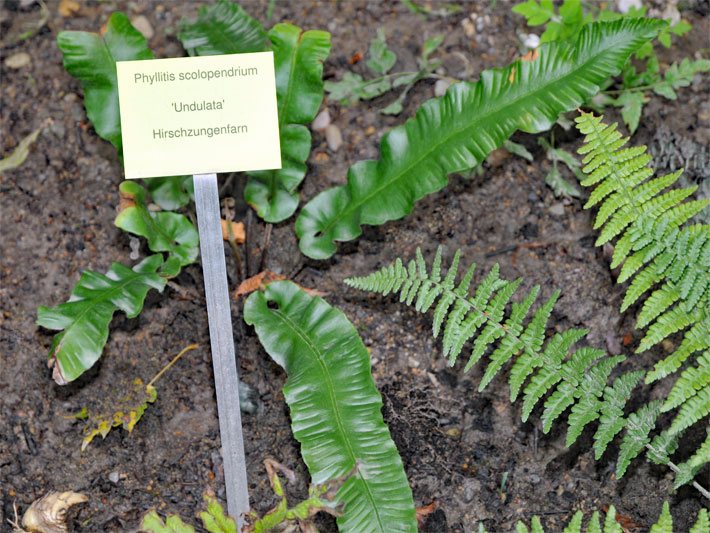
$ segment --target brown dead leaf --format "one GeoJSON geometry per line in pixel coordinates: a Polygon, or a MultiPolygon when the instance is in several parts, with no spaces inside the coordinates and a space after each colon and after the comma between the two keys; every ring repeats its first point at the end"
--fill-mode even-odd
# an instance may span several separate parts
{"type": "MultiPolygon", "coordinates": [[[[279,281],[287,279],[286,277],[268,270],[265,270],[245,280],[239,285],[234,294],[235,299],[245,296],[255,291],[263,289],[270,283],[275,281],[279,281]]],[[[313,289],[303,287],[297,284],[305,292],[312,296],[324,296],[326,293],[313,289]]]]}
{"type": "Polygon", "coordinates": [[[75,0],[61,0],[58,7],[58,13],[64,18],[70,17],[79,12],[81,5],[75,0]]]}
{"type": "MultiPolygon", "coordinates": [[[[245,241],[245,229],[243,223],[239,222],[230,221],[233,240],[238,244],[243,244],[245,241]]],[[[221,219],[222,236],[224,241],[230,241],[229,229],[227,220],[221,219]]]]}
{"type": "Polygon", "coordinates": [[[430,503],[421,507],[416,507],[416,518],[418,525],[419,529],[422,529],[427,516],[437,510],[438,506],[438,502],[435,500],[430,503]]]}
{"type": "Polygon", "coordinates": [[[241,297],[263,288],[270,283],[274,281],[285,280],[284,276],[275,273],[271,271],[265,270],[243,281],[236,290],[234,294],[235,299],[239,299],[241,297]]]}
{"type": "Polygon", "coordinates": [[[127,209],[131,207],[135,207],[136,205],[134,195],[129,193],[123,192],[119,192],[119,201],[118,212],[120,213],[127,209]]]}
{"type": "MultiPolygon", "coordinates": [[[[626,515],[622,514],[617,510],[615,515],[615,519],[625,533],[632,531],[639,531],[643,529],[642,526],[635,522],[633,519],[626,515]]],[[[605,513],[608,513],[609,509],[609,505],[603,505],[601,510],[605,513]]]]}
{"type": "Polygon", "coordinates": [[[531,50],[530,50],[524,55],[521,58],[522,61],[534,61],[539,57],[539,53],[537,49],[533,49],[531,50]]]}

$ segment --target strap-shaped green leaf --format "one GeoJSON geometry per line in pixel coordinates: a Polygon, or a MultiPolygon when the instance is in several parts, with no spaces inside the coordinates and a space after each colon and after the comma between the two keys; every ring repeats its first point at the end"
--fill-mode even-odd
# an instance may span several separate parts
{"type": "Polygon", "coordinates": [[[561,113],[576,108],[599,90],[599,84],[618,72],[631,53],[655,35],[664,23],[649,19],[627,19],[613,22],[592,24],[584,28],[575,43],[559,42],[547,43],[539,48],[539,57],[533,61],[518,60],[506,68],[483,71],[479,82],[454,84],[442,98],[428,100],[418,111],[416,116],[382,137],[380,159],[360,161],[350,168],[346,185],[324,191],[309,202],[299,216],[296,225],[301,251],[309,257],[323,259],[331,256],[336,250],[336,241],[349,241],[361,235],[361,224],[377,225],[403,217],[411,212],[414,202],[444,187],[449,174],[474,167],[517,130],[534,133],[548,129],[561,113]]]}
{"type": "Polygon", "coordinates": [[[103,35],[80,31],[68,31],[60,32],[57,38],[57,43],[64,56],[63,63],[67,71],[81,82],[84,92],[84,103],[88,117],[100,137],[110,142],[121,154],[122,148],[121,129],[119,112],[116,67],[116,61],[152,59],[153,55],[143,35],[134,28],[124,13],[116,12],[111,15],[106,26],[106,31],[103,35]]]}
{"type": "MultiPolygon", "coordinates": [[[[124,181],[119,188],[122,198],[135,204],[123,209],[116,218],[115,225],[125,231],[146,238],[151,252],[167,252],[171,255],[166,264],[170,262],[172,258],[176,259],[181,267],[195,262],[199,253],[199,238],[197,230],[187,217],[181,214],[172,212],[162,212],[154,213],[149,210],[146,203],[146,190],[134,181],[124,181]]],[[[171,276],[178,274],[174,271],[171,276]]]]}
{"type": "Polygon", "coordinates": [[[192,21],[182,20],[180,24],[179,38],[190,56],[198,56],[256,52],[264,51],[267,46],[267,38],[266,33],[260,23],[248,15],[237,3],[226,0],[219,0],[214,5],[199,7],[197,20],[192,21]]]}
{"type": "Polygon", "coordinates": [[[289,218],[295,211],[298,205],[298,196],[296,190],[305,176],[307,159],[311,149],[311,134],[306,126],[314,119],[323,99],[323,82],[322,78],[323,64],[330,51],[330,33],[313,30],[304,32],[292,24],[277,24],[269,31],[269,37],[273,45],[280,134],[282,169],[251,172],[244,192],[247,202],[255,208],[260,217],[269,222],[276,223],[289,218]]]}
{"type": "Polygon", "coordinates": [[[340,311],[332,307],[321,298],[310,296],[290,282],[274,282],[263,292],[252,293],[244,306],[244,320],[254,326],[262,344],[271,357],[287,371],[288,379],[283,391],[290,408],[294,435],[301,444],[301,453],[315,484],[346,475],[356,469],[339,490],[336,498],[344,504],[344,513],[338,520],[339,531],[380,532],[417,531],[412,495],[400,457],[381,415],[382,401],[371,374],[369,355],[354,327],[340,311]]]}
{"type": "Polygon", "coordinates": [[[164,264],[160,254],[148,257],[132,269],[115,262],[105,275],[91,271],[85,271],[72,292],[69,301],[52,308],[41,306],[38,310],[37,324],[52,330],[64,330],[53,338],[49,354],[50,366],[54,365],[54,379],[62,385],[75,379],[94,364],[99,358],[108,337],[109,325],[115,311],[121,310],[131,319],[141,312],[147,292],[152,288],[162,291],[167,280],[156,272],[164,264]]]}

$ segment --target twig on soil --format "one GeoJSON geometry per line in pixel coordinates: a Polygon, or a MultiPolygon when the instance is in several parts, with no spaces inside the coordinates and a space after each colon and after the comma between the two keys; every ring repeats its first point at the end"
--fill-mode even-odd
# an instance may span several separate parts
{"type": "Polygon", "coordinates": [[[189,345],[182,350],[166,365],[154,376],[146,386],[146,388],[153,386],[156,381],[168,370],[176,363],[181,359],[184,354],[199,347],[199,344],[194,343],[189,345]]]}
{"type": "Polygon", "coordinates": [[[192,301],[198,301],[200,298],[199,294],[193,290],[189,288],[184,287],[173,281],[168,281],[167,286],[174,290],[178,293],[180,299],[192,301]]]}
{"type": "Polygon", "coordinates": [[[259,266],[257,270],[260,272],[264,270],[265,261],[268,253],[273,225],[269,223],[266,227],[265,230],[262,245],[262,251],[259,266]]]}

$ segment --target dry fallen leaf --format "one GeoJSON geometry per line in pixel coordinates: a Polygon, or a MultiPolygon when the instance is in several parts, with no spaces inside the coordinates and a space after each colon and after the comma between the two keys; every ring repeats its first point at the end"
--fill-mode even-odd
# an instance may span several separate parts
{"type": "Polygon", "coordinates": [[[31,146],[36,140],[46,123],[44,124],[22,139],[15,149],[12,154],[5,158],[0,160],[0,173],[9,170],[15,169],[23,163],[29,154],[29,150],[31,146]]]}
{"type": "Polygon", "coordinates": [[[70,491],[64,492],[50,492],[41,498],[33,502],[24,514],[22,520],[22,528],[29,533],[65,533],[67,529],[65,522],[66,512],[71,506],[88,501],[88,497],[83,494],[70,491]]]}
{"type": "Polygon", "coordinates": [[[80,4],[75,0],[61,0],[58,7],[58,11],[61,16],[67,18],[72,16],[80,10],[80,4]]]}
{"type": "Polygon", "coordinates": [[[539,57],[539,53],[537,49],[533,49],[524,54],[521,58],[522,61],[534,61],[539,57]]]}
{"type": "MultiPolygon", "coordinates": [[[[235,299],[245,296],[255,291],[263,289],[270,283],[275,281],[279,281],[287,279],[286,277],[268,270],[265,270],[245,280],[239,285],[234,294],[235,299]]],[[[297,284],[301,288],[308,294],[312,296],[324,296],[326,293],[313,289],[303,287],[297,284]]]]}
{"type": "Polygon", "coordinates": [[[511,83],[513,83],[515,79],[516,69],[517,68],[513,67],[510,72],[509,76],[508,77],[508,81],[511,83]]]}
{"type": "MultiPolygon", "coordinates": [[[[231,224],[231,228],[232,234],[234,241],[238,244],[243,244],[245,241],[245,233],[244,224],[240,222],[235,222],[231,221],[229,224],[231,224]]],[[[222,233],[223,240],[228,241],[230,240],[228,222],[224,219],[221,219],[221,223],[222,233]]]]}
{"type": "Polygon", "coordinates": [[[283,276],[275,273],[271,271],[265,270],[245,280],[239,285],[234,294],[235,299],[238,299],[255,291],[263,288],[271,282],[287,279],[283,276]]]}
{"type": "Polygon", "coordinates": [[[435,500],[430,503],[426,505],[416,508],[416,519],[420,530],[423,526],[427,516],[435,511],[438,507],[438,502],[435,500]]]}

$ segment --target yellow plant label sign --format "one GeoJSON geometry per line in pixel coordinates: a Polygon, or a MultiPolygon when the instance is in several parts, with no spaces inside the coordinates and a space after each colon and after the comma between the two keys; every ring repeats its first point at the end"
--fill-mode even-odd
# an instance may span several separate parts
{"type": "Polygon", "coordinates": [[[117,62],[117,71],[125,175],[127,179],[281,168],[278,119],[273,52],[117,62]]]}

